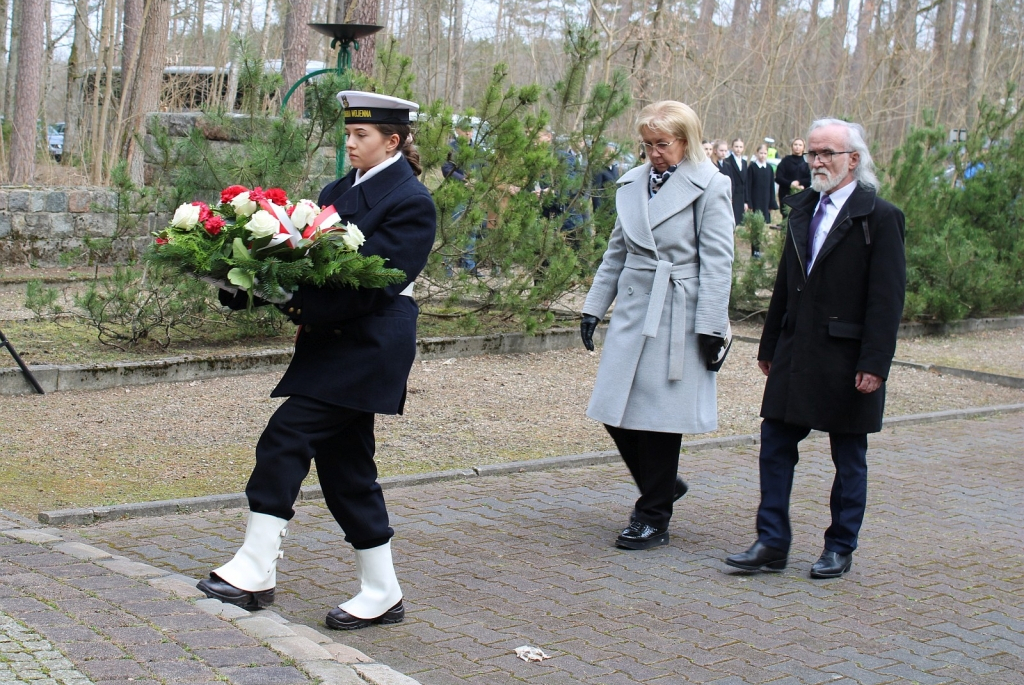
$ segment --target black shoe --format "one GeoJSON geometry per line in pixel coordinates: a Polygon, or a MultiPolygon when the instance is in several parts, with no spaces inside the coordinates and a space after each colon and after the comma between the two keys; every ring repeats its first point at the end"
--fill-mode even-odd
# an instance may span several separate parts
{"type": "Polygon", "coordinates": [[[727,557],[725,564],[746,571],[755,572],[759,571],[780,572],[786,568],[788,554],[780,550],[766,546],[759,542],[755,542],[747,551],[727,557]]]}
{"type": "Polygon", "coordinates": [[[642,522],[633,520],[627,528],[616,538],[616,547],[634,550],[644,550],[654,547],[668,544],[669,540],[668,526],[659,529],[642,522]]]}
{"type": "Polygon", "coordinates": [[[826,549],[812,566],[810,572],[810,577],[818,579],[837,578],[848,572],[852,566],[852,553],[844,555],[826,549]]]}
{"type": "Polygon", "coordinates": [[[402,600],[399,600],[396,604],[383,614],[375,618],[369,619],[357,618],[337,607],[331,610],[326,617],[326,624],[329,628],[339,630],[351,630],[360,629],[375,624],[396,624],[403,621],[405,612],[402,600]]]}
{"type": "Polygon", "coordinates": [[[262,609],[274,604],[275,589],[255,592],[246,591],[238,588],[225,581],[211,571],[210,578],[199,581],[196,587],[208,597],[249,610],[262,609]]]}

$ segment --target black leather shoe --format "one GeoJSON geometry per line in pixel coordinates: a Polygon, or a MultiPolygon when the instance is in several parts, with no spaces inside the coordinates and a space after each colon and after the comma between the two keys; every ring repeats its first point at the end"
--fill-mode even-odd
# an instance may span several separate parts
{"type": "Polygon", "coordinates": [[[780,550],[766,546],[759,542],[755,542],[747,551],[727,557],[725,564],[746,571],[755,572],[759,571],[780,572],[786,568],[788,554],[780,550]]]}
{"type": "Polygon", "coordinates": [[[669,535],[667,526],[659,529],[642,522],[633,520],[627,528],[616,538],[616,546],[621,548],[635,550],[644,550],[654,547],[669,544],[669,535]]]}
{"type": "Polygon", "coordinates": [[[402,600],[399,600],[395,605],[379,617],[369,619],[357,618],[337,607],[331,610],[326,617],[326,624],[329,628],[339,630],[351,630],[360,629],[375,624],[395,624],[403,621],[405,612],[402,600]]]}
{"type": "Polygon", "coordinates": [[[240,589],[225,581],[211,571],[210,578],[199,581],[196,587],[210,598],[218,599],[222,602],[238,606],[244,609],[252,610],[265,608],[273,604],[275,597],[275,588],[264,591],[252,592],[240,589]]]}
{"type": "Polygon", "coordinates": [[[836,578],[841,576],[848,572],[852,566],[853,553],[844,555],[826,549],[812,566],[810,572],[810,577],[818,579],[836,578]]]}

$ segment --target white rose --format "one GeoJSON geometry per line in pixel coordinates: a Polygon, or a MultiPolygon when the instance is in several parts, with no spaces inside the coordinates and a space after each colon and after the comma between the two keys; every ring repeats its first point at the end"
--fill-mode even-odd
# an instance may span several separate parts
{"type": "Polygon", "coordinates": [[[304,199],[295,204],[291,217],[292,222],[296,229],[301,229],[311,224],[320,211],[318,206],[310,200],[304,199]]]}
{"type": "Polygon", "coordinates": [[[191,229],[199,222],[200,208],[190,203],[186,203],[178,207],[170,223],[172,227],[183,229],[191,229]]]}
{"type": "Polygon", "coordinates": [[[259,210],[254,213],[246,225],[247,229],[255,239],[271,236],[278,232],[280,223],[277,217],[270,213],[264,210],[259,210]]]}
{"type": "Polygon", "coordinates": [[[359,228],[355,225],[349,222],[344,228],[344,233],[342,236],[342,241],[350,250],[355,251],[365,242],[365,237],[359,228]]]}
{"type": "Polygon", "coordinates": [[[248,191],[235,196],[230,202],[234,209],[237,216],[244,217],[252,215],[257,209],[257,203],[251,200],[248,191]]]}

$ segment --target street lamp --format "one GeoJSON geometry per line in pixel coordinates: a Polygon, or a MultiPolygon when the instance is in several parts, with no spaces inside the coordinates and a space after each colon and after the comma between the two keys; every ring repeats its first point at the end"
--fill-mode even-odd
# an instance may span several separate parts
{"type": "MultiPolygon", "coordinates": [[[[339,48],[336,67],[332,69],[328,68],[317,70],[307,74],[295,82],[283,98],[281,109],[283,113],[291,96],[298,87],[311,78],[322,74],[334,72],[340,76],[351,67],[352,60],[350,48],[360,49],[358,40],[371,35],[381,30],[382,26],[374,25],[341,23],[337,24],[325,23],[312,23],[308,24],[314,31],[332,38],[331,48],[339,48]]],[[[336,178],[341,177],[344,167],[344,129],[342,128],[335,134],[336,158],[336,178]]]]}

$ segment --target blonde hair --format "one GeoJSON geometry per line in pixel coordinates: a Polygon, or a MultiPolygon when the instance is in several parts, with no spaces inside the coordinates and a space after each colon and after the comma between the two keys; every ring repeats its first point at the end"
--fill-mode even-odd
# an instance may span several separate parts
{"type": "Polygon", "coordinates": [[[663,100],[644,107],[639,114],[636,121],[636,127],[639,134],[643,134],[644,129],[663,132],[683,141],[686,146],[684,158],[698,164],[707,159],[702,146],[702,125],[694,110],[684,103],[670,100],[663,100]]]}

